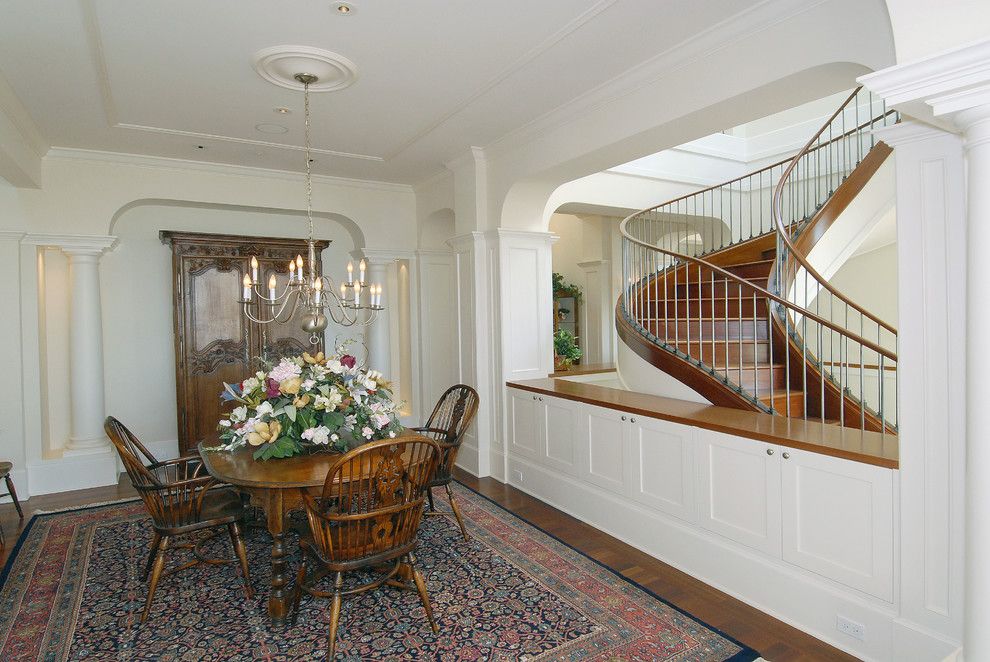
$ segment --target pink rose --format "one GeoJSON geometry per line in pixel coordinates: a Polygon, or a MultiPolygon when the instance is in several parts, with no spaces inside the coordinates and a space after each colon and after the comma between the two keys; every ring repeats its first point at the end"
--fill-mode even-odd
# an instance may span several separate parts
{"type": "Polygon", "coordinates": [[[350,369],[354,368],[356,364],[356,358],[351,355],[343,355],[340,359],[340,363],[350,369]]]}
{"type": "Polygon", "coordinates": [[[267,378],[265,383],[266,389],[266,393],[269,398],[274,398],[280,396],[280,386],[279,382],[269,377],[267,378]]]}

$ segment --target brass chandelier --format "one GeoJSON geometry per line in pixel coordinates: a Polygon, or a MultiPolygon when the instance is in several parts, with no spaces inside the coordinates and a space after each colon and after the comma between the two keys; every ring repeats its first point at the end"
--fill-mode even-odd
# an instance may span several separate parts
{"type": "Polygon", "coordinates": [[[277,281],[274,273],[268,280],[266,293],[259,281],[259,264],[256,256],[251,257],[249,274],[244,275],[241,303],[245,317],[258,324],[288,323],[299,315],[300,327],[310,334],[310,341],[314,346],[320,343],[320,335],[327,327],[329,318],[340,327],[365,326],[372,324],[383,309],[381,283],[365,283],[366,265],[364,260],[360,261],[356,280],[352,261],[347,264],[347,280],[341,282],[338,289],[331,278],[316,272],[316,249],[312,208],[312,189],[309,86],[319,80],[315,74],[297,73],[293,78],[303,85],[304,95],[307,217],[308,221],[307,262],[300,254],[288,264],[289,279],[281,292],[277,292],[277,281]],[[252,313],[256,297],[259,304],[252,313]]]}

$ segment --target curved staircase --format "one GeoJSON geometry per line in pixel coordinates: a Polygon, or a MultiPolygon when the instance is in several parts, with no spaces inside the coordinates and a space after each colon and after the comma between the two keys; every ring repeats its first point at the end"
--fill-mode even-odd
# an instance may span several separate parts
{"type": "Polygon", "coordinates": [[[896,122],[897,117],[858,88],[796,156],[737,179],[635,214],[622,221],[623,273],[626,287],[615,309],[619,338],[640,356],[717,404],[889,433],[896,433],[896,329],[841,294],[810,265],[806,256],[882,164],[892,150],[872,137],[871,129],[896,122]]]}

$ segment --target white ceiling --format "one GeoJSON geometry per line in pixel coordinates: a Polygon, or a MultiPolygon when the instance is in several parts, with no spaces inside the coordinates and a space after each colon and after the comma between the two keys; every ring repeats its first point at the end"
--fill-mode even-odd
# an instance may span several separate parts
{"type": "Polygon", "coordinates": [[[302,169],[302,94],[264,82],[252,68],[252,55],[261,48],[286,44],[319,47],[339,53],[357,64],[358,80],[344,91],[313,95],[314,148],[327,151],[316,154],[317,173],[409,183],[426,179],[470,146],[486,145],[711,26],[759,3],[753,0],[356,0],[351,16],[339,16],[327,0],[5,0],[0,6],[0,70],[48,143],[56,147],[100,150],[289,170],[302,169]],[[279,136],[256,131],[258,123],[280,123],[290,130],[279,136]],[[277,105],[294,109],[291,115],[275,114],[277,105]]]}

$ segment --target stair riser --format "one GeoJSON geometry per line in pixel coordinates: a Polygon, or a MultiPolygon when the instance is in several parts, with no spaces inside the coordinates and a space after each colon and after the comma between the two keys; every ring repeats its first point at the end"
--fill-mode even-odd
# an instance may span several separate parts
{"type": "MultiPolygon", "coordinates": [[[[804,398],[803,393],[799,391],[795,392],[792,391],[790,398],[790,417],[795,418],[803,417],[804,412],[804,398]]],[[[763,403],[773,408],[783,415],[787,413],[787,402],[788,398],[784,395],[772,396],[774,397],[766,396],[760,398],[763,403]]]]}
{"type": "Polygon", "coordinates": [[[672,320],[662,321],[648,321],[643,324],[648,330],[662,340],[666,338],[671,343],[675,343],[675,335],[677,341],[699,340],[752,339],[767,340],[769,336],[769,330],[766,320],[758,320],[754,323],[752,319],[743,321],[703,320],[700,324],[697,319],[689,321],[681,320],[676,322],[672,320]]]}
{"type": "Polygon", "coordinates": [[[726,300],[722,299],[711,300],[683,299],[675,299],[654,301],[645,303],[645,309],[649,315],[671,320],[675,317],[680,318],[696,318],[700,315],[704,318],[723,318],[727,316],[729,319],[741,317],[745,319],[755,317],[763,317],[767,317],[767,305],[765,299],[757,299],[755,303],[752,298],[743,298],[741,302],[738,298],[726,300]]]}
{"type": "Polygon", "coordinates": [[[744,278],[761,278],[768,277],[771,271],[772,267],[769,263],[757,263],[744,265],[725,267],[725,270],[738,276],[744,278]]]}
{"type": "MultiPolygon", "coordinates": [[[[741,290],[743,297],[752,297],[753,290],[734,282],[717,281],[713,284],[709,282],[699,285],[695,283],[687,284],[679,283],[676,288],[672,287],[668,288],[669,293],[667,298],[672,299],[676,298],[683,299],[689,296],[693,301],[698,299],[700,289],[700,295],[703,300],[711,298],[726,298],[727,294],[737,299],[741,290]]],[[[765,288],[766,279],[750,279],[753,285],[765,288]]]]}
{"type": "Polygon", "coordinates": [[[676,345],[678,350],[688,354],[695,359],[716,367],[735,366],[741,362],[745,365],[759,364],[762,368],[769,364],[769,342],[762,342],[755,344],[751,341],[743,341],[740,348],[740,343],[734,342],[716,341],[707,343],[690,343],[682,342],[676,345]]]}
{"type": "MultiPolygon", "coordinates": [[[[766,393],[784,388],[786,384],[786,367],[782,365],[761,367],[757,370],[751,367],[744,367],[740,370],[733,367],[728,368],[727,375],[730,382],[741,385],[744,389],[761,393],[766,393]]],[[[724,368],[715,373],[722,375],[727,374],[724,368]]]]}

